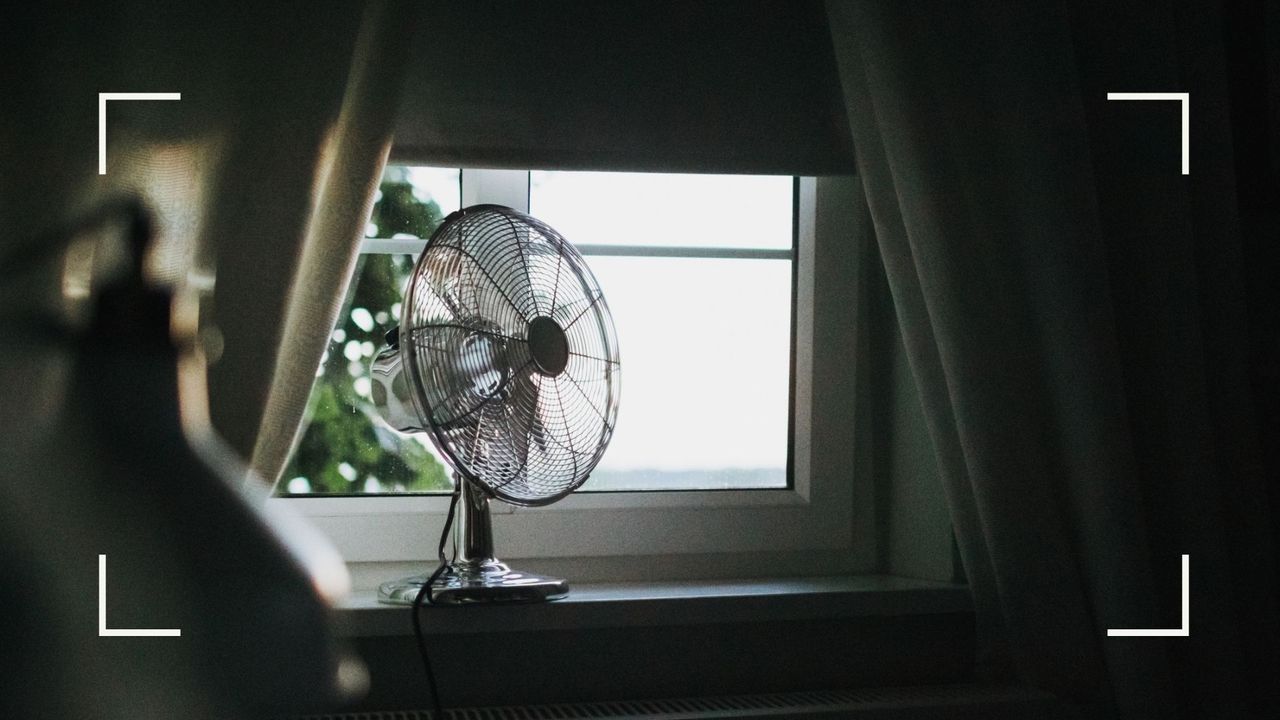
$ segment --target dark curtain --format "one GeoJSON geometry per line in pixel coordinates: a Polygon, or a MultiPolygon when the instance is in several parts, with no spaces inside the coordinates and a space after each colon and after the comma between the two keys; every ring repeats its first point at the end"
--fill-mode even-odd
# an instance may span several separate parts
{"type": "Polygon", "coordinates": [[[1280,647],[1274,478],[1264,466],[1259,420],[1266,364],[1255,338],[1275,331],[1263,309],[1251,309],[1245,248],[1233,144],[1227,20],[1218,5],[1182,8],[1162,3],[934,3],[894,0],[850,3],[831,1],[828,9],[856,155],[915,381],[920,392],[979,619],[979,672],[1044,688],[1093,715],[1131,718],[1276,717],[1280,647]],[[1107,92],[1190,92],[1190,176],[1180,174],[1180,118],[1178,102],[1107,101],[1107,92]],[[1190,555],[1190,634],[1186,637],[1107,637],[1107,628],[1175,628],[1181,626],[1181,554],[1190,555]]]}

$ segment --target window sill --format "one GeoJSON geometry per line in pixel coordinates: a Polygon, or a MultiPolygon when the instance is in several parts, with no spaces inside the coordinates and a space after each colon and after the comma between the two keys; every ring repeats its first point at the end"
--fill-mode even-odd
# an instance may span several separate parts
{"type": "MultiPolygon", "coordinates": [[[[577,584],[566,599],[542,604],[424,608],[421,625],[428,634],[464,634],[682,625],[747,624],[770,621],[826,620],[884,616],[967,614],[973,612],[969,590],[963,585],[881,575],[864,575],[755,580],[577,584]]],[[[336,631],[343,637],[386,637],[412,634],[405,607],[377,603],[375,590],[356,591],[335,610],[336,631]]]]}

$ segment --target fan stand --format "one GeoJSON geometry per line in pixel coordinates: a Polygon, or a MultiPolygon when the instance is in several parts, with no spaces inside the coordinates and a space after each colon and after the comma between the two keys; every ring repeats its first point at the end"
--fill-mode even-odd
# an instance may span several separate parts
{"type": "MultiPolygon", "coordinates": [[[[461,509],[454,526],[456,557],[433,584],[432,603],[437,604],[514,603],[537,602],[562,598],[569,594],[569,586],[565,579],[535,575],[511,570],[509,566],[494,557],[489,497],[471,481],[455,476],[455,482],[461,483],[459,502],[461,509]]],[[[378,601],[387,604],[412,605],[428,575],[420,575],[384,583],[379,587],[378,601]]]]}

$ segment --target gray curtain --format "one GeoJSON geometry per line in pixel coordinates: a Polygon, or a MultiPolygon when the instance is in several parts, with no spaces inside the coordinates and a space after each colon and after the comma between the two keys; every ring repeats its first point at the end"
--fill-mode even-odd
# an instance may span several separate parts
{"type": "Polygon", "coordinates": [[[300,429],[312,385],[353,274],[360,245],[391,145],[393,126],[409,55],[407,49],[422,10],[416,4],[402,0],[383,0],[366,6],[338,119],[321,152],[314,209],[303,227],[307,228],[285,301],[274,365],[270,373],[258,372],[259,381],[270,381],[265,389],[265,402],[249,456],[254,471],[272,485],[285,466],[300,429]]]}
{"type": "Polygon", "coordinates": [[[828,12],[860,174],[874,224],[912,369],[925,411],[978,616],[979,668],[986,676],[1019,678],[1101,717],[1274,717],[1280,646],[1274,495],[1263,467],[1250,379],[1248,318],[1222,14],[1215,5],[1177,9],[1158,4],[1059,2],[974,7],[966,3],[830,1],[828,12]],[[1185,91],[1191,94],[1191,175],[1181,176],[1178,103],[1106,101],[1107,91],[1185,91]],[[1182,553],[1191,556],[1191,634],[1184,638],[1108,637],[1106,629],[1179,627],[1182,553]]]}
{"type": "Polygon", "coordinates": [[[353,270],[363,232],[387,155],[411,38],[421,6],[399,0],[381,0],[345,10],[349,36],[360,30],[354,45],[332,42],[326,52],[345,60],[341,66],[327,68],[314,57],[299,52],[284,58],[298,85],[285,91],[290,103],[263,102],[248,111],[269,131],[238,134],[225,159],[225,179],[206,232],[206,244],[217,248],[217,282],[213,318],[225,339],[225,351],[210,372],[211,408],[215,425],[250,463],[257,476],[272,484],[286,463],[304,414],[307,399],[353,270]]]}

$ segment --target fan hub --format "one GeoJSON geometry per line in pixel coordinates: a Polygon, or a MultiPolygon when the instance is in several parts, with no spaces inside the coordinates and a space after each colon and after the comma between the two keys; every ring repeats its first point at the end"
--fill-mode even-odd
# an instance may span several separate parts
{"type": "Polygon", "coordinates": [[[527,339],[532,358],[539,371],[544,375],[554,377],[562,373],[567,365],[570,350],[566,334],[556,321],[546,316],[538,316],[530,322],[527,331],[527,339]]]}

